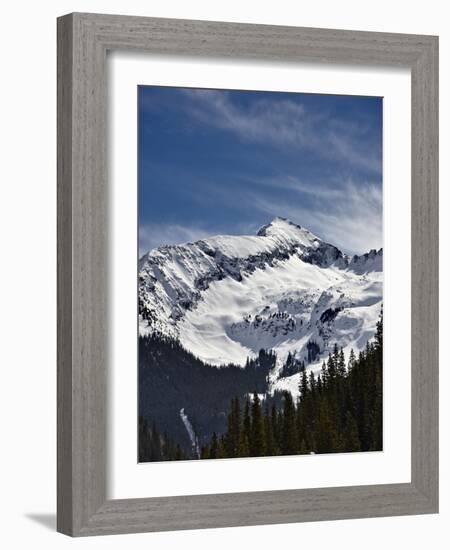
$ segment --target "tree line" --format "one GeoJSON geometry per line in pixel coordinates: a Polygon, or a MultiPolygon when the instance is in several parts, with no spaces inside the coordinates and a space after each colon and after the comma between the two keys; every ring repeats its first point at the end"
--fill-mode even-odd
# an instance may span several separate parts
{"type": "Polygon", "coordinates": [[[177,442],[176,444],[166,433],[160,433],[153,422],[152,426],[145,418],[139,416],[139,438],[138,436],[139,447],[138,451],[139,457],[139,462],[158,461],[162,461],[183,460],[189,458],[177,442]]]}
{"type": "MultiPolygon", "coordinates": [[[[164,440],[176,442],[187,458],[193,458],[191,441],[184,425],[180,418],[180,409],[184,408],[193,426],[201,444],[208,443],[213,432],[222,433],[226,430],[228,405],[231,397],[238,396],[242,399],[250,392],[266,393],[268,388],[268,377],[276,362],[276,354],[270,350],[261,350],[256,357],[248,360],[245,366],[231,365],[224,367],[216,367],[204,362],[188,351],[175,339],[155,334],[139,338],[139,415],[149,423],[150,429],[140,431],[144,448],[153,448],[158,440],[153,434],[153,427],[164,440]]],[[[156,453],[144,451],[144,456],[154,456],[156,453]]],[[[149,458],[144,461],[157,459],[149,458]]]]}
{"type": "Polygon", "coordinates": [[[226,430],[220,435],[214,432],[209,443],[202,446],[201,455],[202,459],[323,453],[369,451],[382,450],[382,380],[383,324],[380,316],[374,340],[367,343],[366,348],[356,357],[352,349],[347,365],[343,351],[336,345],[317,376],[304,370],[301,374],[298,398],[295,402],[290,392],[284,392],[280,399],[261,398],[258,392],[254,392],[252,399],[235,397],[231,401],[228,413],[226,430]],[[282,406],[277,406],[277,400],[282,406]]]}

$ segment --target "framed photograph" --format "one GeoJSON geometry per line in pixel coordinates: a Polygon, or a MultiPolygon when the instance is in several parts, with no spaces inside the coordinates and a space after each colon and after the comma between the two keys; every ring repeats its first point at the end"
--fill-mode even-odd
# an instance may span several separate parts
{"type": "Polygon", "coordinates": [[[438,508],[438,37],[71,13],[58,19],[58,531],[76,536],[432,513],[438,508]]]}
{"type": "Polygon", "coordinates": [[[383,451],[382,238],[382,97],[372,97],[139,86],[138,95],[139,237],[139,462],[375,451],[383,451]]]}

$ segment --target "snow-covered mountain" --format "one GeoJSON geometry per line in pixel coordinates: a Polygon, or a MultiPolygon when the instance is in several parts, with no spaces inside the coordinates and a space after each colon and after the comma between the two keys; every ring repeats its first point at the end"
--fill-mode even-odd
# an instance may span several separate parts
{"type": "Polygon", "coordinates": [[[283,218],[275,218],[271,223],[261,228],[255,236],[218,236],[180,245],[160,247],[145,254],[139,261],[139,329],[141,335],[157,332],[177,338],[185,348],[204,361],[217,366],[231,363],[244,365],[248,357],[254,357],[261,348],[275,350],[280,366],[272,378],[274,388],[289,389],[298,386],[298,375],[280,379],[280,369],[290,351],[297,359],[306,361],[307,367],[317,371],[335,342],[348,354],[351,348],[358,352],[374,334],[382,303],[382,249],[351,257],[344,254],[335,246],[325,242],[306,229],[283,218]]]}

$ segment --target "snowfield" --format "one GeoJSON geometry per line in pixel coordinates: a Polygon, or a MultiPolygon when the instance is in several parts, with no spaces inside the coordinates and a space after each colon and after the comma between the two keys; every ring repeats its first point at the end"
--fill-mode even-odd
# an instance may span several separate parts
{"type": "Polygon", "coordinates": [[[271,375],[272,389],[286,389],[296,393],[300,374],[279,378],[279,372],[289,352],[305,362],[307,370],[319,371],[323,360],[335,344],[343,348],[347,358],[352,347],[357,354],[374,334],[382,303],[382,250],[352,257],[343,254],[337,247],[323,241],[306,229],[282,218],[277,218],[259,230],[257,236],[220,236],[181,245],[161,247],[146,254],[141,258],[139,268],[139,329],[141,335],[157,332],[177,338],[185,348],[204,361],[217,366],[233,363],[244,366],[248,357],[255,357],[261,348],[274,350],[278,356],[276,371],[271,375]],[[309,356],[307,345],[313,341],[317,346],[313,357],[309,356]]]}

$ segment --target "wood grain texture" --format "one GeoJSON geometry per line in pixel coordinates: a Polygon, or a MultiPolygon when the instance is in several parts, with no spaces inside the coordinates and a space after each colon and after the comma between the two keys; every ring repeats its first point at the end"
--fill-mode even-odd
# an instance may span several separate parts
{"type": "Polygon", "coordinates": [[[105,322],[107,318],[108,213],[108,193],[106,173],[105,116],[106,97],[105,50],[77,16],[60,19],[58,27],[58,39],[60,46],[59,66],[66,80],[60,79],[59,148],[59,216],[60,224],[58,268],[59,280],[59,318],[63,327],[58,336],[59,362],[58,407],[60,422],[58,427],[59,447],[62,451],[58,465],[59,489],[58,506],[58,529],[73,534],[80,530],[106,500],[106,419],[107,329],[105,322]],[[64,509],[70,500],[69,510],[64,509]],[[66,463],[68,452],[71,459],[66,463]]]}
{"type": "Polygon", "coordinates": [[[295,522],[438,512],[438,126],[438,42],[437,37],[365,32],[87,14],[71,14],[58,19],[58,531],[74,536],[295,522]],[[106,169],[106,51],[129,49],[156,54],[220,57],[288,62],[316,62],[410,67],[412,76],[412,456],[412,483],[401,484],[122,500],[108,501],[106,497],[107,467],[106,444],[107,415],[108,328],[104,321],[108,316],[108,189],[106,169]]]}
{"type": "Polygon", "coordinates": [[[412,309],[411,329],[412,351],[412,479],[416,488],[431,499],[437,511],[438,505],[438,323],[439,300],[438,291],[438,257],[439,251],[438,228],[438,43],[436,39],[422,53],[412,67],[412,149],[411,153],[412,159],[412,309]]]}
{"type": "Polygon", "coordinates": [[[71,290],[72,272],[71,252],[72,248],[72,233],[71,229],[72,209],[71,177],[72,157],[72,108],[71,93],[73,81],[72,76],[72,26],[71,17],[58,20],[58,57],[57,62],[58,106],[57,140],[58,144],[57,175],[58,180],[57,191],[58,216],[57,223],[57,281],[57,314],[58,318],[57,329],[57,391],[58,395],[57,418],[58,443],[57,448],[57,530],[64,532],[71,533],[73,492],[72,477],[72,386],[70,381],[72,374],[72,294],[71,290]]]}
{"type": "Polygon", "coordinates": [[[331,488],[205,495],[125,500],[115,500],[108,502],[92,517],[89,525],[81,531],[80,535],[90,535],[190,529],[286,523],[402,515],[407,514],[420,514],[432,512],[428,499],[409,484],[331,488]]]}

